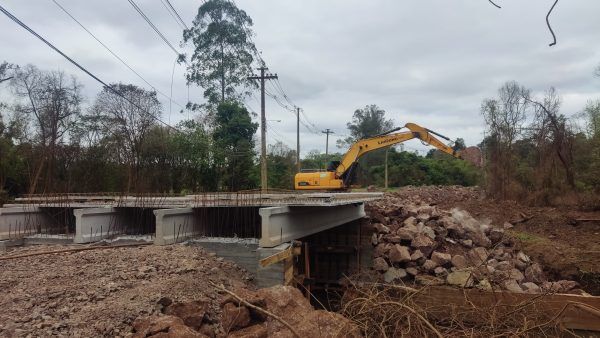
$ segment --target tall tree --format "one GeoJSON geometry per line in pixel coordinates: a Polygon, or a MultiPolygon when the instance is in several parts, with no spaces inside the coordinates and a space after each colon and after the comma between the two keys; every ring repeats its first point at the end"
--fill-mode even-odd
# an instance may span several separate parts
{"type": "Polygon", "coordinates": [[[236,88],[253,88],[256,84],[247,78],[252,72],[252,63],[257,52],[254,44],[251,39],[252,33],[250,28],[253,24],[250,17],[230,0],[208,0],[200,6],[191,28],[184,30],[183,39],[185,43],[191,42],[194,47],[194,51],[188,64],[186,76],[188,83],[194,83],[204,88],[204,97],[208,100],[208,107],[213,107],[230,99],[239,99],[236,88]]]}
{"type": "Polygon", "coordinates": [[[352,121],[347,123],[347,127],[351,135],[341,142],[338,141],[338,145],[349,145],[361,139],[374,136],[380,134],[393,128],[394,124],[393,120],[385,118],[385,111],[374,104],[365,106],[365,108],[355,110],[353,114],[352,121]]]}
{"type": "Polygon", "coordinates": [[[520,85],[515,80],[504,84],[498,91],[499,95],[498,98],[484,100],[481,107],[481,112],[487,127],[486,131],[489,137],[485,142],[486,150],[488,154],[489,161],[487,161],[490,173],[488,177],[489,188],[494,194],[498,194],[504,198],[508,197],[508,186],[516,164],[512,160],[514,142],[520,134],[526,118],[526,112],[530,105],[529,100],[529,90],[520,85]]]}
{"type": "MultiPolygon", "coordinates": [[[[391,119],[387,119],[385,115],[385,111],[376,105],[368,105],[361,109],[357,109],[353,114],[352,121],[347,123],[347,127],[350,135],[343,140],[338,140],[336,145],[340,148],[344,148],[361,139],[375,136],[393,128],[394,123],[391,119]]],[[[386,149],[381,149],[369,153],[359,159],[360,169],[356,173],[358,182],[364,185],[369,185],[374,183],[373,177],[369,174],[370,168],[384,162],[384,158],[386,149]]]]}
{"type": "Polygon", "coordinates": [[[39,161],[31,167],[35,168],[30,175],[30,184],[29,193],[35,193],[38,183],[43,171],[46,175],[46,182],[43,190],[56,188],[52,186],[53,168],[57,147],[67,138],[67,133],[73,129],[81,114],[81,103],[83,99],[81,92],[82,85],[73,77],[68,77],[64,72],[56,71],[48,72],[42,71],[31,65],[15,70],[15,77],[11,81],[15,94],[22,99],[15,107],[15,113],[27,119],[27,124],[31,129],[31,141],[40,145],[39,161]]]}
{"type": "Polygon", "coordinates": [[[250,115],[246,108],[235,102],[225,102],[218,106],[215,118],[215,128],[213,134],[216,164],[219,168],[221,173],[221,181],[220,185],[223,190],[235,191],[255,188],[257,181],[256,173],[253,172],[255,155],[254,149],[255,143],[253,137],[258,127],[258,123],[253,123],[250,115]]]}
{"type": "Polygon", "coordinates": [[[296,172],[295,160],[296,156],[296,152],[284,144],[280,140],[274,144],[269,146],[267,158],[269,177],[268,176],[269,182],[268,186],[271,188],[288,189],[293,189],[294,181],[294,176],[296,172]]]}
{"type": "Polygon", "coordinates": [[[138,184],[143,144],[150,131],[156,124],[161,115],[161,104],[154,91],[148,91],[131,84],[119,84],[110,85],[121,97],[108,88],[104,88],[98,95],[90,113],[103,128],[104,136],[109,140],[127,165],[128,169],[128,176],[126,188],[127,192],[138,188],[138,184]]]}

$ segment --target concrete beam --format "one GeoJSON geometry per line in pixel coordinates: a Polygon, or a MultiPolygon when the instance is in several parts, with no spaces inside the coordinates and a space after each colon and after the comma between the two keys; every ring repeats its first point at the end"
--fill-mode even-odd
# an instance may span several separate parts
{"type": "Polygon", "coordinates": [[[155,245],[166,245],[184,241],[194,236],[194,212],[192,208],[177,208],[175,209],[162,209],[154,210],[154,214],[156,218],[156,230],[155,245]]]}
{"type": "Polygon", "coordinates": [[[269,248],[322,231],[365,217],[364,204],[359,202],[358,204],[324,207],[272,207],[260,209],[262,235],[259,243],[260,247],[269,248]]]}
{"type": "Polygon", "coordinates": [[[123,219],[115,208],[110,207],[108,208],[95,208],[75,209],[74,213],[76,220],[76,228],[74,242],[77,243],[89,243],[99,241],[113,235],[122,233],[122,225],[123,219]]]}
{"type": "Polygon", "coordinates": [[[21,238],[33,234],[39,233],[41,229],[52,225],[52,221],[49,216],[44,213],[41,208],[29,206],[18,206],[16,207],[0,208],[0,240],[13,239],[21,238]]]}

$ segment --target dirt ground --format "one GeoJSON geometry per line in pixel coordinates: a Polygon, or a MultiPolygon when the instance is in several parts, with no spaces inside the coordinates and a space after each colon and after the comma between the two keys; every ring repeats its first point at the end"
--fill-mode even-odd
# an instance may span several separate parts
{"type": "MultiPolygon", "coordinates": [[[[189,301],[202,298],[209,298],[218,313],[218,294],[209,286],[208,282],[222,283],[227,287],[243,287],[249,285],[247,273],[233,264],[211,254],[198,247],[180,244],[169,246],[147,246],[36,256],[0,261],[0,337],[51,336],[70,336],[85,337],[108,336],[114,337],[125,336],[131,331],[131,324],[138,316],[160,313],[158,302],[164,296],[176,301],[189,301]]],[[[65,245],[20,247],[0,255],[2,257],[39,251],[64,249],[65,245]]]]}
{"type": "Polygon", "coordinates": [[[430,187],[404,187],[395,192],[405,198],[410,199],[416,196],[447,209],[457,207],[467,211],[477,218],[483,219],[488,218],[495,224],[501,225],[505,222],[510,222],[516,225],[508,232],[514,237],[525,252],[544,265],[545,271],[559,279],[570,279],[578,281],[584,290],[593,295],[600,295],[600,221],[581,222],[576,219],[600,219],[600,212],[585,212],[569,207],[560,208],[538,207],[530,207],[511,201],[497,201],[486,199],[482,191],[477,188],[453,187],[430,187]]]}

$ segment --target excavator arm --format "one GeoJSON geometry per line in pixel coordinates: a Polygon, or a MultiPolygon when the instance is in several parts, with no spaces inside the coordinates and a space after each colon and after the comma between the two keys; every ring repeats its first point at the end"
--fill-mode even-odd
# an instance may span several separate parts
{"type": "Polygon", "coordinates": [[[387,147],[416,138],[442,151],[460,159],[460,154],[439,140],[434,135],[449,140],[448,138],[432,131],[412,123],[408,123],[403,127],[408,129],[409,131],[393,133],[403,128],[395,129],[386,133],[369,138],[360,140],[353,144],[337,166],[334,171],[302,173],[298,173],[295,178],[295,188],[298,190],[340,190],[347,189],[350,185],[359,158],[368,152],[387,147]]]}

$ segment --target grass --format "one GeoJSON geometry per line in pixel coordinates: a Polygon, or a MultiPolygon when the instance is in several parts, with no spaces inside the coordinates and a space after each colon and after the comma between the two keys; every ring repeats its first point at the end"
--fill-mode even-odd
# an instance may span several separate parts
{"type": "Polygon", "coordinates": [[[522,232],[512,231],[513,236],[520,241],[523,242],[529,243],[534,242],[538,242],[544,240],[544,238],[528,233],[522,232]]]}

